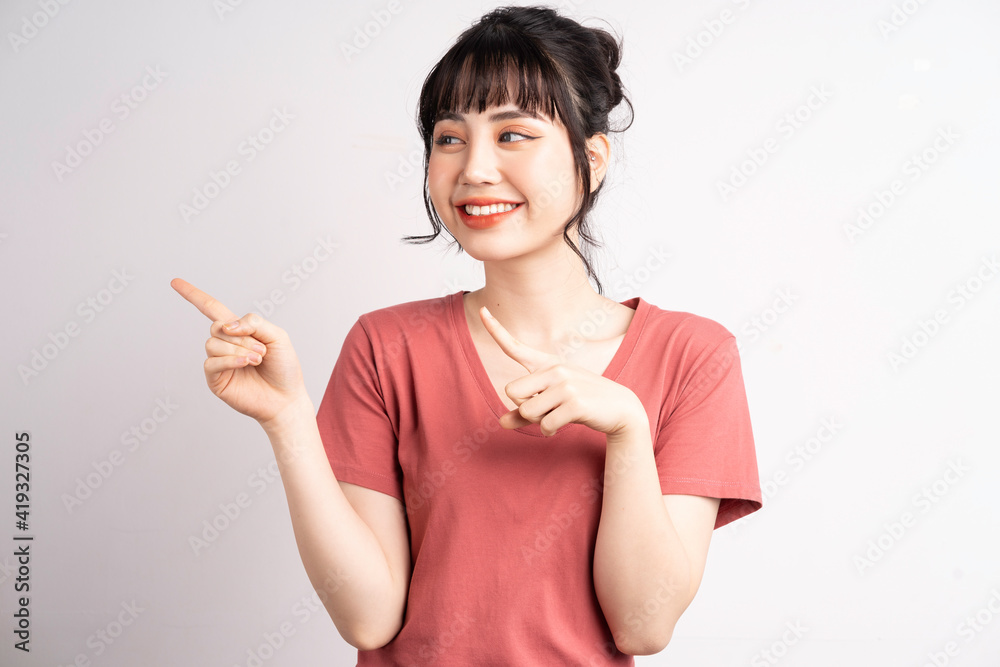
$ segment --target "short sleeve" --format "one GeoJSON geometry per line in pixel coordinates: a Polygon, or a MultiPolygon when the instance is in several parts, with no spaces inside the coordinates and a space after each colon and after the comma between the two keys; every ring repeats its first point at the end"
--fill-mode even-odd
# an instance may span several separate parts
{"type": "Polygon", "coordinates": [[[319,432],[331,467],[337,479],[385,493],[403,501],[402,472],[398,462],[398,436],[387,413],[372,342],[359,318],[348,332],[317,413],[319,432]]]}
{"type": "Polygon", "coordinates": [[[715,529],[762,508],[762,503],[755,448],[741,366],[735,337],[730,334],[706,354],[700,356],[680,386],[679,395],[665,422],[660,427],[654,445],[654,452],[663,494],[685,494],[721,498],[715,529]]]}

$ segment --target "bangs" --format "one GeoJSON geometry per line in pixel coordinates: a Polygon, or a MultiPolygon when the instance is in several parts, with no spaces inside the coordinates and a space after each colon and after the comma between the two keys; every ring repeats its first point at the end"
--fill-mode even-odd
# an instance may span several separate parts
{"type": "Polygon", "coordinates": [[[564,109],[570,108],[562,80],[554,64],[531,40],[498,26],[489,26],[461,40],[444,57],[427,78],[420,105],[420,123],[425,137],[432,134],[436,118],[444,112],[466,113],[473,109],[481,113],[488,108],[512,103],[526,111],[544,115],[553,121],[560,119],[565,124],[564,109]]]}

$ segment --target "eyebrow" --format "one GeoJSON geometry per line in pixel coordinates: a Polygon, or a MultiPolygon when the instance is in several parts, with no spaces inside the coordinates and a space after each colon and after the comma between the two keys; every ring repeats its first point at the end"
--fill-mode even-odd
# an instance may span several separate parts
{"type": "MultiPolygon", "coordinates": [[[[522,109],[518,109],[495,112],[488,117],[489,122],[496,122],[519,119],[520,118],[531,118],[539,120],[544,120],[540,115],[535,112],[522,109]]],[[[464,122],[464,115],[451,111],[444,111],[436,116],[436,121],[450,120],[460,122],[464,122]]]]}

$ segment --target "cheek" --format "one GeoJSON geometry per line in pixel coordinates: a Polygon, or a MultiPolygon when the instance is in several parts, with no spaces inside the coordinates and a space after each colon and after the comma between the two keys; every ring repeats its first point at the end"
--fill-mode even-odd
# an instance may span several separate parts
{"type": "Polygon", "coordinates": [[[525,182],[530,184],[530,192],[529,196],[536,211],[562,215],[572,213],[579,197],[575,165],[570,156],[558,155],[549,155],[543,160],[537,160],[530,168],[522,172],[526,177],[525,182]]]}
{"type": "Polygon", "coordinates": [[[432,201],[437,208],[440,205],[447,205],[451,190],[451,183],[453,182],[447,168],[448,165],[440,160],[433,157],[429,162],[427,178],[428,182],[428,188],[432,201]]]}

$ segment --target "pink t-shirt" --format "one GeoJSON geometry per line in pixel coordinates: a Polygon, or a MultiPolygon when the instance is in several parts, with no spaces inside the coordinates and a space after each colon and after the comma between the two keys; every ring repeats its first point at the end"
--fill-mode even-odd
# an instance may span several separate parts
{"type": "MultiPolygon", "coordinates": [[[[617,651],[594,590],[592,572],[595,541],[600,518],[606,435],[580,424],[568,424],[552,437],[543,437],[537,424],[506,431],[497,422],[507,409],[496,392],[477,353],[465,315],[462,290],[443,297],[408,302],[362,314],[347,334],[317,414],[320,434],[336,478],[391,495],[404,503],[407,511],[413,567],[404,622],[399,634],[382,649],[358,652],[358,665],[634,665],[633,657],[617,651]]],[[[751,424],[735,337],[719,323],[690,313],[665,311],[636,296],[622,303],[636,311],[624,338],[603,376],[630,388],[646,407],[662,493],[721,497],[716,528],[761,508],[762,502],[751,424]]]]}

